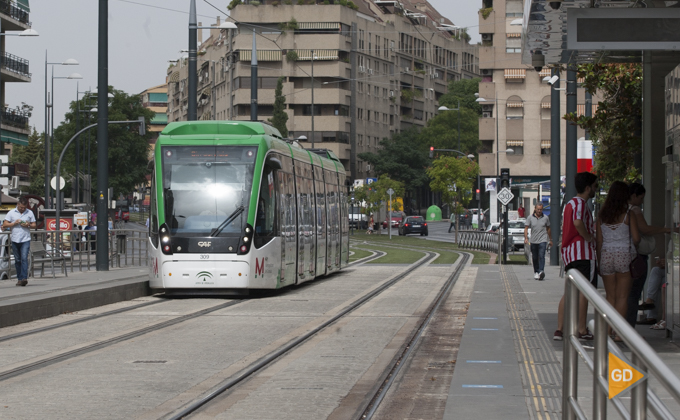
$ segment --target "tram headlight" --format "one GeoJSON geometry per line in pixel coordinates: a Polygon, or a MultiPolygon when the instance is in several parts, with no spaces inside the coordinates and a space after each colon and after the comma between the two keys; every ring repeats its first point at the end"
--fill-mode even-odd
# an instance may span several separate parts
{"type": "Polygon", "coordinates": [[[249,236],[248,238],[247,236],[243,238],[243,242],[246,242],[246,244],[249,240],[249,236]]]}
{"type": "Polygon", "coordinates": [[[171,239],[167,236],[163,236],[165,237],[162,237],[162,242],[164,243],[168,243],[170,240],[171,239]]]}
{"type": "Polygon", "coordinates": [[[172,254],[170,231],[168,225],[164,223],[160,228],[160,232],[162,233],[161,238],[161,249],[164,254],[168,255],[172,254]]]}

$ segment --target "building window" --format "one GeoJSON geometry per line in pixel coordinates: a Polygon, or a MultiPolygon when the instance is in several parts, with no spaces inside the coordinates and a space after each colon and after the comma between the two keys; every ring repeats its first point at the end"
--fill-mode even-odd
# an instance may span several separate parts
{"type": "Polygon", "coordinates": [[[510,18],[523,17],[523,2],[516,0],[508,0],[506,3],[506,17],[510,18]]]}

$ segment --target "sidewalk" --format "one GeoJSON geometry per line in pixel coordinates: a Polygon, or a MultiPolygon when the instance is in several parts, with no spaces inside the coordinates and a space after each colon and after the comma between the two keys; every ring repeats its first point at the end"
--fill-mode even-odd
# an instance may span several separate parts
{"type": "MultiPolygon", "coordinates": [[[[508,419],[526,419],[561,418],[562,342],[552,340],[553,334],[557,327],[557,307],[564,290],[564,279],[558,277],[558,267],[546,267],[546,280],[534,281],[532,267],[527,265],[504,265],[500,271],[498,266],[479,265],[477,275],[448,398],[444,419],[468,418],[473,419],[501,418],[508,419]]],[[[651,330],[648,325],[637,325],[636,330],[657,352],[661,358],[676,375],[680,376],[680,349],[663,331],[651,330]]],[[[592,375],[583,361],[579,359],[578,399],[587,416],[592,414],[592,375]]],[[[680,415],[680,407],[654,379],[650,377],[650,386],[676,416],[680,415]]],[[[619,418],[614,406],[608,403],[608,418],[619,418]]],[[[620,397],[627,407],[630,401],[629,393],[620,397]]],[[[627,346],[622,345],[623,352],[630,356],[627,346]]],[[[592,319],[592,307],[588,317],[592,319]]]]}
{"type": "Polygon", "coordinates": [[[30,278],[27,286],[23,287],[16,286],[16,279],[0,281],[0,327],[5,327],[61,314],[132,299],[150,294],[148,283],[148,268],[133,267],[132,268],[112,269],[108,271],[86,271],[69,273],[68,278],[60,274],[56,277],[30,278]]]}

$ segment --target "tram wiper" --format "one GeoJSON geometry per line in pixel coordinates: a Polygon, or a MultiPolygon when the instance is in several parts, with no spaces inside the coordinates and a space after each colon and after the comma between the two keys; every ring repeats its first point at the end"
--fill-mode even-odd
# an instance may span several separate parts
{"type": "Polygon", "coordinates": [[[241,205],[230,215],[216,228],[211,231],[210,237],[214,237],[219,235],[224,228],[225,228],[242,213],[245,209],[246,208],[242,205],[241,205]]]}

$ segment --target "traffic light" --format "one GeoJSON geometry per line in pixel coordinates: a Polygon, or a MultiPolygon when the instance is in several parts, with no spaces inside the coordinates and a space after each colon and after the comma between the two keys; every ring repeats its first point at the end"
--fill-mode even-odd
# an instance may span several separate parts
{"type": "Polygon", "coordinates": [[[500,185],[501,189],[504,188],[510,188],[510,172],[509,168],[501,168],[500,173],[500,185]]]}
{"type": "Polygon", "coordinates": [[[476,200],[480,200],[480,190],[478,187],[476,190],[476,200]]]}
{"type": "Polygon", "coordinates": [[[434,147],[430,147],[429,155],[429,159],[430,158],[432,159],[434,156],[434,147]]]}

